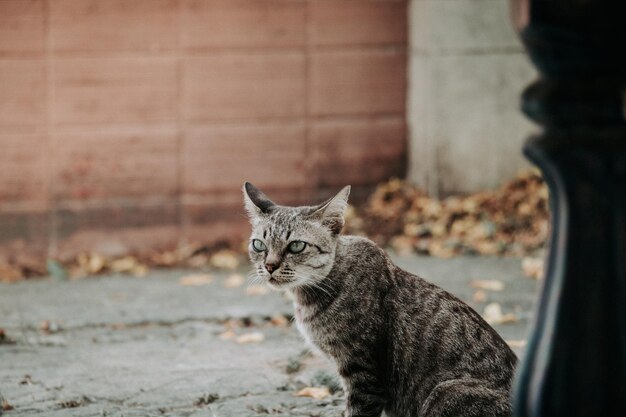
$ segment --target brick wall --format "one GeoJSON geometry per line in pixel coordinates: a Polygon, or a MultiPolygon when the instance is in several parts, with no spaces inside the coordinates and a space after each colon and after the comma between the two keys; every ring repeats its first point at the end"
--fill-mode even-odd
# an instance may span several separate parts
{"type": "Polygon", "coordinates": [[[89,250],[111,253],[175,244],[184,240],[213,242],[225,238],[241,238],[247,227],[242,214],[240,188],[243,180],[251,180],[281,202],[294,203],[325,197],[348,182],[354,185],[357,198],[376,182],[404,174],[406,147],[405,121],[407,18],[407,1],[379,0],[0,0],[0,246],[6,252],[26,248],[63,256],[89,250]]]}

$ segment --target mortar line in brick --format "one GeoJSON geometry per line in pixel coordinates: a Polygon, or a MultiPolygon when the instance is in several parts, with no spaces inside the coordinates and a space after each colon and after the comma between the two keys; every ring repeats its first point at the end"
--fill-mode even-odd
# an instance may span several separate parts
{"type": "Polygon", "coordinates": [[[311,179],[307,183],[305,195],[300,194],[300,199],[310,199],[315,195],[315,191],[318,187],[319,180],[317,172],[317,168],[318,164],[316,160],[317,155],[314,151],[314,146],[311,139],[311,104],[310,106],[311,93],[310,89],[311,83],[311,32],[312,28],[311,21],[311,1],[307,0],[305,7],[305,36],[304,57],[305,61],[304,66],[304,116],[305,120],[304,133],[304,160],[306,176],[311,179]]]}
{"type": "Polygon", "coordinates": [[[177,202],[176,198],[169,198],[158,195],[154,196],[142,197],[141,199],[124,197],[100,199],[82,200],[65,199],[57,203],[58,210],[82,210],[106,208],[138,208],[167,207],[176,206],[177,202]]]}
{"type": "MultiPolygon", "coordinates": [[[[246,119],[224,119],[204,120],[194,122],[190,129],[209,129],[214,128],[219,129],[233,127],[258,127],[271,126],[278,123],[287,126],[293,126],[306,125],[306,120],[292,117],[279,117],[267,118],[246,119]]],[[[390,112],[386,113],[382,112],[380,113],[372,113],[368,114],[364,113],[346,114],[309,115],[309,119],[313,122],[318,123],[347,122],[374,122],[403,121],[406,117],[404,113],[396,112],[390,112]]]]}
{"type": "Polygon", "coordinates": [[[58,237],[57,232],[58,226],[56,194],[57,185],[55,180],[58,168],[56,159],[58,144],[57,145],[58,138],[54,129],[53,114],[53,108],[55,100],[54,74],[54,57],[53,53],[54,39],[52,35],[51,18],[51,0],[45,0],[43,5],[44,31],[45,64],[46,72],[46,133],[48,149],[47,156],[47,187],[49,207],[48,208],[48,252],[47,256],[55,256],[58,251],[58,237]]]}
{"type": "Polygon", "coordinates": [[[182,208],[182,195],[184,187],[183,182],[183,148],[185,144],[185,137],[186,127],[182,113],[183,99],[183,54],[181,53],[182,43],[182,28],[181,30],[183,9],[182,0],[178,0],[176,7],[177,14],[176,21],[176,80],[177,84],[176,89],[176,98],[177,102],[176,107],[176,181],[177,186],[176,195],[177,225],[178,232],[176,239],[178,245],[182,244],[182,237],[184,234],[185,224],[184,211],[182,208]]]}
{"type": "MultiPolygon", "coordinates": [[[[268,126],[277,123],[287,125],[305,125],[309,122],[344,121],[364,121],[396,119],[402,119],[406,116],[400,112],[376,112],[372,113],[360,112],[353,113],[315,114],[310,113],[304,117],[284,116],[237,118],[224,118],[202,119],[185,121],[181,119],[180,124],[183,133],[189,129],[200,128],[200,129],[216,127],[215,128],[263,125],[268,126]]],[[[85,134],[101,132],[105,127],[107,133],[157,132],[164,130],[178,130],[178,124],[169,122],[153,124],[143,124],[132,122],[126,123],[117,122],[113,123],[63,124],[55,126],[55,133],[60,134],[85,134]]]]}
{"type": "Polygon", "coordinates": [[[525,54],[524,50],[522,46],[508,46],[506,47],[480,48],[473,47],[469,48],[442,48],[433,50],[415,47],[409,48],[408,52],[413,55],[428,57],[446,57],[469,56],[492,55],[520,55],[524,56],[525,54]]]}
{"type": "Polygon", "coordinates": [[[138,123],[134,122],[124,123],[116,122],[114,123],[88,123],[84,124],[76,123],[59,124],[55,126],[55,133],[79,134],[100,133],[104,132],[109,133],[157,133],[166,130],[174,131],[177,127],[175,123],[169,122],[154,124],[138,123]]]}

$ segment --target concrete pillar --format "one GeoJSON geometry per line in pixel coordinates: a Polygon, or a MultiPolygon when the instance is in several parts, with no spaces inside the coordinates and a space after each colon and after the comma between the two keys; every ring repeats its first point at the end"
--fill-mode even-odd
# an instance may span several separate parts
{"type": "Polygon", "coordinates": [[[510,24],[508,2],[501,0],[411,0],[409,11],[410,30],[409,87],[407,118],[409,126],[410,146],[409,179],[433,195],[470,192],[494,187],[513,176],[522,168],[528,165],[520,154],[522,142],[535,128],[519,111],[519,96],[523,88],[535,78],[535,72],[510,24]]]}

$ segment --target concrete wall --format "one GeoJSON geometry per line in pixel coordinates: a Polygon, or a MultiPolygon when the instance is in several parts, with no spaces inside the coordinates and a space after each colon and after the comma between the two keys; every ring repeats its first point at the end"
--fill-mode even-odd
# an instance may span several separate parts
{"type": "Polygon", "coordinates": [[[406,148],[407,35],[406,0],[0,0],[0,247],[20,254],[24,247],[61,256],[89,250],[110,253],[174,244],[183,240],[210,241],[243,237],[247,228],[242,212],[240,188],[244,179],[254,182],[282,203],[297,202],[322,197],[350,182],[357,193],[391,176],[404,175],[406,148]]]}
{"type": "Polygon", "coordinates": [[[523,141],[535,128],[519,111],[519,96],[523,88],[535,78],[535,74],[509,22],[508,2],[503,0],[411,0],[410,5],[410,76],[408,118],[410,133],[410,179],[434,195],[474,191],[495,186],[514,175],[521,168],[527,165],[520,152],[523,141]]]}

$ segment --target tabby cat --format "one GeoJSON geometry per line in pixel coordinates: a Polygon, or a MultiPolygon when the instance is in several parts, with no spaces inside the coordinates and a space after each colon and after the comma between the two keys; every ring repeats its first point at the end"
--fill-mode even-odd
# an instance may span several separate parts
{"type": "Polygon", "coordinates": [[[266,195],[249,183],[243,186],[245,205],[252,227],[249,252],[257,273],[272,289],[288,291],[293,295],[297,327],[307,341],[321,352],[335,365],[342,380],[347,401],[344,417],[381,416],[383,410],[389,417],[471,417],[511,416],[510,389],[517,357],[501,337],[470,307],[446,291],[394,265],[386,254],[371,241],[361,237],[341,235],[350,187],[346,187],[333,198],[319,206],[291,207],[276,205],[266,195]]]}

